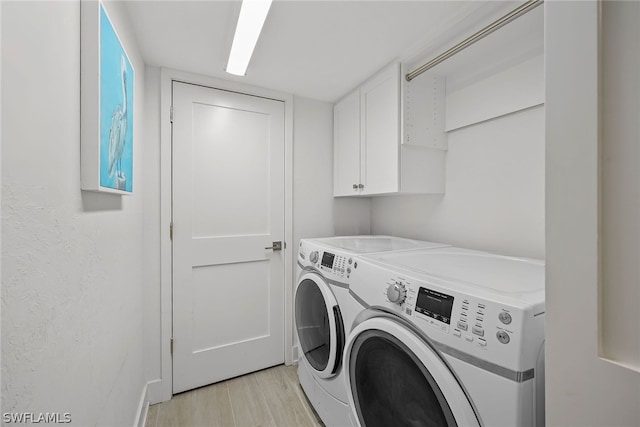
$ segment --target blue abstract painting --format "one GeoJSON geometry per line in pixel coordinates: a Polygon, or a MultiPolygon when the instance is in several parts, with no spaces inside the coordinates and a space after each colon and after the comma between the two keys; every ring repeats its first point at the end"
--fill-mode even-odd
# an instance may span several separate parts
{"type": "Polygon", "coordinates": [[[134,88],[134,70],[124,49],[101,3],[100,5],[100,179],[100,186],[127,192],[133,192],[133,134],[134,112],[133,108],[134,88]]]}

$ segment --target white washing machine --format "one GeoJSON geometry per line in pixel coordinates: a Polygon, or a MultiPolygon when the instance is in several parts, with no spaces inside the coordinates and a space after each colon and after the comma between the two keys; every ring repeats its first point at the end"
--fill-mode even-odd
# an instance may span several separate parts
{"type": "Polygon", "coordinates": [[[355,255],[426,248],[444,247],[448,245],[386,236],[342,236],[332,238],[304,239],[300,241],[297,265],[297,280],[295,298],[295,318],[297,335],[299,346],[299,365],[298,372],[301,384],[306,394],[316,411],[327,426],[344,426],[351,425],[351,418],[343,367],[343,351],[347,333],[349,333],[356,314],[361,310],[361,306],[354,306],[354,301],[348,292],[355,255]]]}
{"type": "Polygon", "coordinates": [[[344,350],[345,375],[353,424],[370,427],[383,426],[456,426],[527,427],[544,425],[544,262],[536,260],[507,257],[450,247],[446,248],[359,256],[355,261],[349,290],[364,308],[357,316],[344,350]]]}

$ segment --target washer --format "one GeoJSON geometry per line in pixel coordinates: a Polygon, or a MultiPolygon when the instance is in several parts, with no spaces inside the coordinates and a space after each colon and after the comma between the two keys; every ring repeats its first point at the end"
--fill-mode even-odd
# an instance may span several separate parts
{"type": "Polygon", "coordinates": [[[351,275],[350,293],[364,308],[357,316],[344,350],[345,375],[353,424],[370,427],[394,425],[524,427],[544,425],[544,262],[536,260],[508,257],[458,248],[445,248],[358,256],[358,266],[351,275]]]}
{"type": "Polygon", "coordinates": [[[343,368],[343,352],[346,336],[350,330],[356,315],[362,308],[354,302],[349,293],[351,275],[356,263],[355,257],[357,255],[448,246],[443,244],[385,236],[341,236],[331,238],[302,239],[299,246],[295,303],[295,321],[300,354],[298,372],[301,384],[306,394],[316,411],[327,426],[340,426],[351,425],[351,411],[348,405],[348,397],[343,368]]]}

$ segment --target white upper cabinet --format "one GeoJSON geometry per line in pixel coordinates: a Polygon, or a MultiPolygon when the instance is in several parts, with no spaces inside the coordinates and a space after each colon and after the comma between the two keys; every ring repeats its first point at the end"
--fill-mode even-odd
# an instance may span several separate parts
{"type": "Polygon", "coordinates": [[[334,143],[334,196],[349,196],[357,193],[360,182],[360,157],[361,153],[360,134],[360,99],[359,92],[355,91],[347,96],[334,106],[334,141],[339,140],[340,144],[334,143]]]}
{"type": "Polygon", "coordinates": [[[398,164],[399,149],[398,151],[400,117],[399,64],[393,64],[366,82],[360,89],[360,95],[361,153],[361,194],[365,195],[390,193],[397,192],[399,187],[398,164]]]}
{"type": "MultiPolygon", "coordinates": [[[[433,117],[442,117],[445,111],[434,112],[434,105],[444,109],[444,102],[434,102],[434,88],[430,79],[426,99],[413,91],[413,87],[402,83],[400,63],[393,63],[365,82],[357,89],[340,100],[334,107],[334,196],[366,196],[405,193],[423,194],[444,192],[444,156],[446,152],[446,143],[443,122],[434,128],[433,117]],[[421,137],[419,129],[426,129],[439,135],[440,140],[437,146],[421,137]],[[405,115],[411,118],[410,127],[405,127],[405,115]],[[422,117],[425,110],[430,110],[430,116],[422,117]]],[[[423,84],[414,87],[425,89],[423,84]]]]}

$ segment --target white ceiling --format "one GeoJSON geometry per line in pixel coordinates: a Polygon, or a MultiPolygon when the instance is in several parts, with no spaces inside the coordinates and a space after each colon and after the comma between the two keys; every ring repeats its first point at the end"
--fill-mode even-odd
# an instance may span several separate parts
{"type": "Polygon", "coordinates": [[[469,1],[432,1],[422,0],[366,1],[362,0],[320,1],[297,0],[293,1],[277,0],[273,3],[245,77],[236,77],[224,72],[240,8],[240,1],[127,1],[127,7],[145,62],[149,65],[166,67],[236,81],[306,97],[334,102],[390,61],[434,56],[438,50],[460,40],[513,7],[515,2],[477,0],[469,1]]]}

